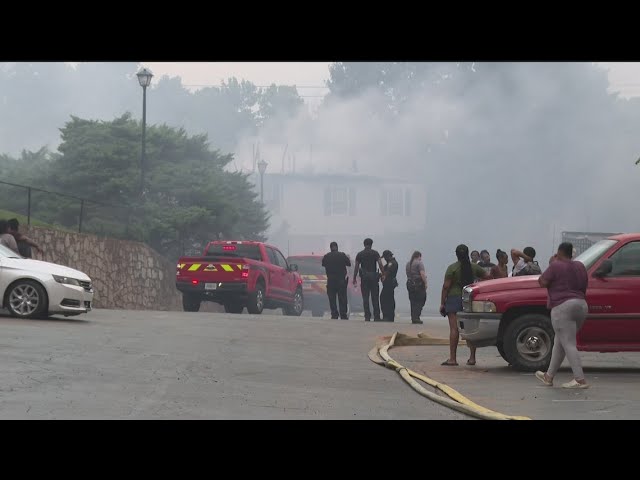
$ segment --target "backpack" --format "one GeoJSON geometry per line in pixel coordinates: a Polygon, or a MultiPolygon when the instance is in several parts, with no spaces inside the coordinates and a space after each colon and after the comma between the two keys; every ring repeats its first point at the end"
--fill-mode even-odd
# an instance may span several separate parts
{"type": "Polygon", "coordinates": [[[541,269],[536,261],[531,261],[533,262],[526,263],[525,267],[516,274],[514,275],[516,276],[533,275],[539,275],[542,273],[541,269]]]}

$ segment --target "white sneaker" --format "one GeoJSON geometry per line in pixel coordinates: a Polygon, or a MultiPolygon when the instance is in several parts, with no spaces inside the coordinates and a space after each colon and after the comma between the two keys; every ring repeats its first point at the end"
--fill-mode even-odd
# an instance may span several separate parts
{"type": "Polygon", "coordinates": [[[536,371],[535,374],[536,378],[540,380],[544,385],[549,386],[553,386],[553,382],[551,381],[547,381],[545,377],[545,373],[541,371],[536,371]]]}
{"type": "Polygon", "coordinates": [[[570,382],[562,384],[563,389],[564,388],[571,389],[585,389],[589,388],[589,384],[585,383],[581,384],[574,379],[570,381],[570,382]]]}

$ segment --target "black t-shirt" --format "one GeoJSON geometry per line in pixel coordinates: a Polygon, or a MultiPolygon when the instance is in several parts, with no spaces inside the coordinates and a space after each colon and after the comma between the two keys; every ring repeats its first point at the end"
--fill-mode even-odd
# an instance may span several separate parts
{"type": "Polygon", "coordinates": [[[327,277],[331,279],[344,279],[347,275],[347,266],[351,266],[351,262],[345,253],[337,251],[330,252],[325,255],[322,260],[322,265],[325,269],[327,277]]]}
{"type": "Polygon", "coordinates": [[[360,264],[360,269],[366,272],[375,273],[377,270],[377,261],[381,258],[379,254],[376,250],[370,249],[364,249],[358,253],[356,257],[356,261],[360,264]]]}
{"type": "Polygon", "coordinates": [[[387,283],[392,284],[395,279],[396,279],[398,270],[398,265],[397,260],[393,259],[384,266],[385,279],[384,282],[386,285],[387,283]]]}
{"type": "Polygon", "coordinates": [[[23,240],[22,240],[17,241],[17,242],[19,253],[22,256],[26,258],[32,258],[32,253],[31,246],[23,240]]]}

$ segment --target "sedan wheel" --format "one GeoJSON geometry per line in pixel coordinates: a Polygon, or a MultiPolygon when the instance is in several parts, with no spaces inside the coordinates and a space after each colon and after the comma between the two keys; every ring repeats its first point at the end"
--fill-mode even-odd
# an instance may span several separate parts
{"type": "Polygon", "coordinates": [[[23,318],[38,318],[46,315],[47,303],[47,297],[44,288],[39,284],[33,281],[27,280],[16,282],[9,290],[6,304],[8,309],[12,316],[23,318]]]}

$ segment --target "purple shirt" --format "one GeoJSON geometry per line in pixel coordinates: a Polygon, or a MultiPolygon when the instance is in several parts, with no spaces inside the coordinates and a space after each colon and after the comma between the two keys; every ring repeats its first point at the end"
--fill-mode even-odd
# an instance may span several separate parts
{"type": "Polygon", "coordinates": [[[549,282],[548,288],[548,295],[549,299],[548,306],[550,309],[555,307],[570,299],[585,299],[585,296],[588,283],[588,275],[585,267],[580,261],[571,261],[557,260],[552,262],[542,275],[541,278],[549,282]]]}

